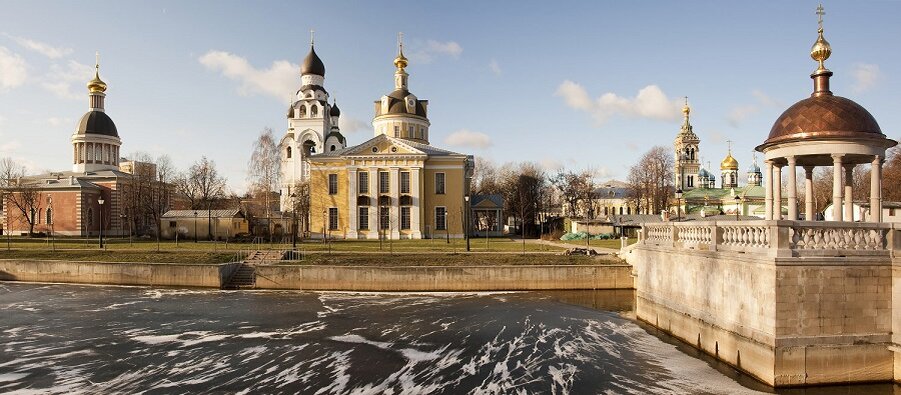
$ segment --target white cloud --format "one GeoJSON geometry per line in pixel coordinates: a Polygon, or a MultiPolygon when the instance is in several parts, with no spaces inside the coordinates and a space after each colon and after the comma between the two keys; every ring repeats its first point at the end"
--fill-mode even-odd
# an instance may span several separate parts
{"type": "Polygon", "coordinates": [[[489,69],[496,75],[500,75],[502,74],[502,70],[497,61],[498,60],[492,59],[489,63],[489,69]]]}
{"type": "Polygon", "coordinates": [[[492,144],[491,138],[486,134],[479,132],[471,131],[467,129],[461,129],[452,133],[445,138],[444,143],[450,145],[470,148],[483,149],[490,147],[492,144]]]}
{"type": "Polygon", "coordinates": [[[17,54],[10,52],[6,47],[0,47],[0,92],[7,91],[23,84],[27,77],[27,65],[23,58],[17,54]]]}
{"type": "Polygon", "coordinates": [[[12,39],[25,48],[39,53],[51,59],[56,59],[61,58],[70,54],[74,51],[70,48],[62,47],[54,47],[48,44],[26,38],[14,36],[7,34],[3,34],[12,39]]]}
{"type": "Polygon", "coordinates": [[[339,127],[342,132],[348,133],[352,133],[360,131],[372,130],[369,123],[353,118],[342,115],[339,119],[339,127]]]}
{"type": "Polygon", "coordinates": [[[564,166],[560,160],[552,158],[544,158],[539,161],[539,166],[547,172],[556,172],[562,170],[564,166]]]}
{"type": "Polygon", "coordinates": [[[764,108],[780,108],[784,107],[783,103],[769,96],[763,92],[755,89],[751,93],[757,102],[753,104],[746,104],[734,106],[727,115],[726,118],[727,122],[732,126],[737,128],[746,120],[759,112],[764,108]]]}
{"type": "Polygon", "coordinates": [[[94,67],[82,64],[73,60],[69,60],[64,67],[58,64],[51,65],[49,73],[42,77],[41,86],[52,93],[59,97],[69,99],[81,99],[85,97],[84,91],[75,91],[73,85],[83,87],[86,82],[91,79],[94,71],[94,67]]]}
{"type": "Polygon", "coordinates": [[[656,85],[649,85],[641,89],[634,98],[625,98],[611,92],[605,93],[593,101],[583,86],[567,79],[558,88],[554,95],[563,98],[568,106],[575,109],[587,112],[593,116],[599,125],[603,124],[610,118],[616,115],[665,121],[671,121],[679,119],[681,104],[679,100],[669,99],[663,91],[656,85]]]}
{"type": "Polygon", "coordinates": [[[856,93],[861,93],[871,89],[882,79],[883,75],[878,65],[872,64],[856,63],[858,64],[853,65],[851,73],[855,83],[852,86],[852,90],[856,93]]]}
{"type": "Polygon", "coordinates": [[[299,83],[298,65],[282,60],[276,61],[267,69],[258,69],[252,66],[245,58],[228,52],[211,50],[197,60],[209,70],[220,72],[224,77],[241,82],[238,88],[239,95],[265,94],[280,100],[284,100],[295,91],[299,83]]]}
{"type": "Polygon", "coordinates": [[[55,127],[65,126],[70,125],[72,125],[76,122],[72,119],[63,117],[51,117],[46,120],[46,121],[50,126],[55,127]]]}
{"type": "Polygon", "coordinates": [[[463,47],[458,43],[454,41],[441,42],[434,40],[429,40],[424,43],[426,44],[413,49],[413,51],[408,54],[408,57],[415,62],[425,64],[430,63],[440,56],[448,56],[455,59],[459,58],[463,51],[463,47]]]}

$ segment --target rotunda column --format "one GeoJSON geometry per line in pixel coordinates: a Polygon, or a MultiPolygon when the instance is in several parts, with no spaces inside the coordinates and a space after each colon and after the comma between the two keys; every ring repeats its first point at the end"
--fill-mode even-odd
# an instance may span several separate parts
{"type": "Polygon", "coordinates": [[[775,164],[774,162],[772,171],[773,199],[773,220],[781,220],[782,218],[781,210],[782,206],[781,175],[781,164],[775,164]]]}
{"type": "Polygon", "coordinates": [[[810,221],[815,221],[814,212],[813,184],[813,166],[804,166],[805,176],[805,220],[810,221]]]}
{"type": "Polygon", "coordinates": [[[798,220],[797,207],[797,191],[796,168],[796,158],[792,156],[787,157],[788,165],[788,206],[788,220],[798,220]]]}
{"type": "Polygon", "coordinates": [[[870,203],[871,222],[882,222],[882,178],[881,174],[882,158],[878,155],[874,157],[871,166],[871,180],[870,203]]]}
{"type": "Polygon", "coordinates": [[[773,170],[773,165],[771,160],[765,160],[765,164],[767,175],[765,182],[765,220],[773,220],[773,176],[772,178],[773,170]]]}
{"type": "Polygon", "coordinates": [[[833,162],[833,221],[843,221],[842,200],[842,159],[843,155],[839,154],[832,154],[833,162]]]}
{"type": "Polygon", "coordinates": [[[854,221],[853,204],[853,170],[855,166],[852,164],[848,164],[844,166],[845,173],[844,182],[844,217],[846,221],[852,222],[854,221]]]}

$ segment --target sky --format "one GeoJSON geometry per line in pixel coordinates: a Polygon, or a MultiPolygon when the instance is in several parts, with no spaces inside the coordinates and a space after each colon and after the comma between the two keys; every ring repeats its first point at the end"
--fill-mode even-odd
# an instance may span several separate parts
{"type": "MultiPolygon", "coordinates": [[[[629,167],[653,145],[671,146],[681,124],[683,96],[690,98],[693,129],[701,139],[700,155],[716,169],[726,154],[729,140],[743,171],[751,164],[753,148],[765,140],[774,121],[788,106],[812,93],[810,48],[817,36],[816,2],[683,1],[679,2],[545,1],[314,2],[160,1],[151,2],[59,1],[25,2],[1,0],[0,5],[0,157],[13,157],[34,172],[71,169],[70,137],[80,117],[89,109],[86,83],[92,76],[95,51],[100,51],[101,78],[109,84],[105,108],[118,127],[124,153],[167,154],[183,170],[204,155],[215,161],[233,191],[243,193],[252,144],[264,127],[272,128],[279,139],[285,132],[289,96],[300,87],[299,64],[309,51],[310,29],[315,30],[315,49],[326,65],[325,87],[342,109],[342,131],[352,146],[372,138],[373,102],[392,90],[397,33],[403,31],[412,93],[429,101],[430,144],[499,163],[532,161],[552,173],[561,169],[594,171],[599,179],[626,179],[629,167]]],[[[895,75],[900,65],[901,1],[825,1],[824,33],[834,52],[825,65],[834,72],[832,92],[859,102],[873,114],[888,138],[901,138],[901,81],[895,75]]]]}

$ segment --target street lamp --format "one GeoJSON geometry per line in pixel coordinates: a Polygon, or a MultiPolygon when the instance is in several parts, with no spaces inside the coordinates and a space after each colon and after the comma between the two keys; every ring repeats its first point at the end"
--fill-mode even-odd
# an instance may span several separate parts
{"type": "Polygon", "coordinates": [[[292,222],[293,220],[292,229],[292,246],[294,250],[296,250],[297,228],[297,220],[296,211],[297,207],[296,200],[297,196],[296,193],[292,193],[290,196],[292,199],[292,222]]]}
{"type": "Polygon", "coordinates": [[[52,247],[53,251],[55,251],[55,240],[53,236],[53,217],[52,195],[48,195],[48,212],[50,213],[47,217],[47,222],[50,227],[49,229],[52,247]]]}
{"type": "Polygon", "coordinates": [[[739,214],[740,209],[741,197],[738,195],[737,194],[734,198],[734,199],[736,206],[735,213],[737,222],[738,221],[740,221],[739,214]]]}
{"type": "Polygon", "coordinates": [[[464,196],[465,206],[466,211],[463,220],[466,222],[465,229],[466,251],[469,252],[470,250],[470,222],[469,218],[470,212],[470,198],[469,194],[464,196]]]}
{"type": "Polygon", "coordinates": [[[197,224],[198,212],[196,211],[194,211],[194,237],[194,242],[197,243],[197,224]]]}
{"type": "Polygon", "coordinates": [[[681,199],[683,195],[683,192],[681,188],[680,188],[676,190],[675,195],[677,199],[677,221],[681,221],[681,199]]]}
{"type": "Polygon", "coordinates": [[[103,246],[103,233],[102,235],[103,227],[103,207],[104,201],[101,196],[99,199],[98,197],[99,211],[99,246],[102,250],[103,246]]]}

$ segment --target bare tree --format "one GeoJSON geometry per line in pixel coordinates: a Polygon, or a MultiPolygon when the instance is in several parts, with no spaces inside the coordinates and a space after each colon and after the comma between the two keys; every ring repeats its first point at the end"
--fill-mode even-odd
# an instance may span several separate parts
{"type": "MultiPolygon", "coordinates": [[[[16,216],[28,226],[28,232],[29,236],[34,236],[34,228],[39,218],[43,200],[43,195],[38,187],[38,184],[23,179],[25,170],[23,166],[9,158],[5,158],[0,161],[0,183],[2,183],[3,197],[9,210],[14,211],[16,216]]],[[[14,215],[11,211],[6,213],[8,228],[11,217],[14,215]]]]}
{"type": "Polygon", "coordinates": [[[264,213],[267,219],[270,238],[272,233],[271,224],[271,198],[274,191],[278,190],[280,177],[280,167],[281,159],[279,150],[273,136],[273,131],[267,127],[262,130],[258,138],[254,143],[252,155],[248,163],[248,180],[252,189],[257,193],[263,195],[264,207],[264,213]]]}
{"type": "Polygon", "coordinates": [[[886,161],[883,167],[883,180],[882,189],[883,198],[888,201],[901,201],[901,176],[901,145],[897,145],[886,152],[886,161]]]}
{"type": "MultiPolygon", "coordinates": [[[[194,210],[201,209],[211,210],[214,203],[226,197],[226,179],[218,173],[214,162],[203,156],[199,161],[194,163],[188,170],[176,178],[174,183],[176,190],[186,198],[190,204],[190,208],[194,210]]],[[[208,233],[212,238],[212,224],[208,220],[208,233]]]]}
{"type": "Polygon", "coordinates": [[[293,189],[290,197],[292,204],[292,213],[296,218],[299,223],[293,224],[298,228],[298,232],[301,229],[308,232],[311,204],[310,183],[301,181],[296,183],[293,189]]]}
{"type": "Polygon", "coordinates": [[[472,181],[470,185],[472,195],[481,195],[498,194],[502,191],[499,182],[499,170],[492,160],[480,157],[475,159],[475,166],[472,181]]]}
{"type": "Polygon", "coordinates": [[[629,196],[636,209],[636,212],[644,211],[655,213],[668,208],[673,192],[673,184],[674,176],[673,171],[674,165],[672,152],[669,148],[661,146],[655,146],[645,153],[636,164],[631,167],[629,172],[628,181],[631,190],[629,196]]]}
{"type": "Polygon", "coordinates": [[[561,198],[565,203],[569,211],[569,215],[576,216],[583,215],[590,218],[594,217],[591,203],[594,186],[593,177],[590,171],[585,171],[577,173],[572,171],[559,171],[551,180],[552,185],[559,191],[561,198]]]}

